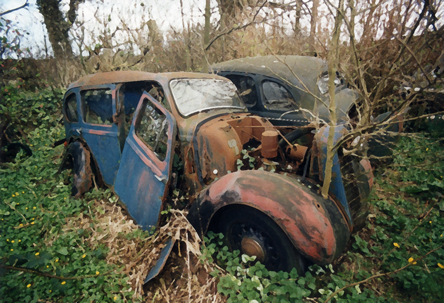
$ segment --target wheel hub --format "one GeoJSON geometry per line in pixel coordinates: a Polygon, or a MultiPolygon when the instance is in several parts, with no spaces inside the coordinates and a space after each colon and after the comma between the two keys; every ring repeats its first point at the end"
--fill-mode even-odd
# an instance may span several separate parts
{"type": "Polygon", "coordinates": [[[256,239],[248,237],[244,237],[241,242],[241,244],[242,252],[250,256],[256,256],[256,260],[261,261],[259,262],[264,262],[265,258],[265,252],[263,247],[256,239]]]}

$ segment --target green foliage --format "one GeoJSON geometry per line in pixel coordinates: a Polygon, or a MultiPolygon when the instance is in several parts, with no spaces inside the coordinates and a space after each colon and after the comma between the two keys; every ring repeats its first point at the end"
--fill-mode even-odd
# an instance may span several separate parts
{"type": "Polygon", "coordinates": [[[405,295],[414,297],[417,301],[444,300],[444,296],[441,291],[441,286],[444,279],[444,249],[440,248],[423,259],[417,259],[444,244],[444,219],[439,211],[439,206],[442,202],[441,194],[443,186],[444,164],[440,159],[443,153],[443,147],[439,142],[423,136],[417,138],[404,138],[400,143],[394,155],[394,162],[393,167],[397,169],[392,175],[392,179],[378,180],[381,187],[386,188],[398,187],[403,192],[410,194],[402,196],[398,195],[389,199],[373,197],[373,203],[380,210],[375,220],[375,232],[371,237],[374,242],[372,249],[376,255],[383,256],[385,261],[380,268],[385,272],[393,271],[405,265],[410,264],[406,269],[398,273],[394,278],[397,288],[405,295]]]}
{"type": "Polygon", "coordinates": [[[397,171],[395,177],[399,177],[399,181],[403,182],[408,185],[401,188],[402,191],[414,195],[418,195],[422,198],[427,199],[433,198],[436,192],[443,192],[444,186],[444,165],[442,159],[442,155],[443,147],[436,141],[423,136],[417,139],[404,138],[400,143],[398,147],[399,152],[394,154],[394,165],[397,171]]]}
{"type": "MultiPolygon", "coordinates": [[[[217,286],[218,292],[226,296],[228,302],[302,302],[304,298],[320,297],[325,299],[336,290],[348,283],[339,276],[334,274],[333,267],[330,265],[325,267],[325,270],[318,266],[311,266],[309,271],[303,276],[299,276],[295,268],[290,273],[281,271],[277,272],[267,270],[263,264],[255,261],[255,257],[250,257],[244,254],[242,256],[239,251],[230,252],[227,246],[223,247],[223,234],[216,234],[209,232],[202,247],[202,258],[209,260],[211,262],[216,261],[224,270],[223,272],[216,270],[210,274],[219,277],[219,282],[217,286]]],[[[373,293],[367,290],[362,291],[358,288],[350,288],[334,296],[342,302],[365,302],[376,297],[373,293]]]]}
{"type": "Polygon", "coordinates": [[[61,89],[44,89],[34,92],[25,91],[23,88],[24,81],[18,80],[2,87],[0,94],[2,101],[0,104],[0,114],[4,119],[9,120],[13,132],[17,132],[19,128],[23,129],[32,129],[38,126],[47,129],[56,126],[58,121],[61,120],[61,115],[63,92],[61,89]]]}
{"type": "Polygon", "coordinates": [[[10,98],[6,100],[11,108],[2,105],[2,111],[7,111],[19,121],[27,122],[23,126],[29,140],[33,155],[25,158],[23,152],[18,153],[15,163],[10,163],[6,166],[0,166],[0,257],[0,265],[19,268],[23,271],[0,268],[0,296],[3,302],[35,302],[39,301],[66,302],[117,302],[131,298],[132,293],[127,282],[127,277],[119,272],[117,268],[107,263],[105,259],[108,250],[101,246],[93,250],[84,243],[83,238],[88,237],[88,232],[84,230],[67,231],[64,227],[68,220],[74,220],[82,212],[94,221],[95,213],[90,209],[94,199],[110,199],[110,191],[93,192],[85,200],[73,199],[70,195],[70,184],[65,185],[65,178],[68,172],[57,174],[60,156],[64,147],[51,148],[53,142],[64,137],[64,129],[56,123],[56,118],[53,113],[60,109],[60,104],[49,91],[42,91],[38,94],[21,92],[17,89],[11,91],[10,98]]]}
{"type": "Polygon", "coordinates": [[[256,160],[255,158],[249,155],[247,150],[245,149],[244,148],[241,152],[243,156],[242,155],[242,159],[238,159],[236,162],[238,172],[239,171],[244,167],[246,169],[254,169],[256,160]]]}

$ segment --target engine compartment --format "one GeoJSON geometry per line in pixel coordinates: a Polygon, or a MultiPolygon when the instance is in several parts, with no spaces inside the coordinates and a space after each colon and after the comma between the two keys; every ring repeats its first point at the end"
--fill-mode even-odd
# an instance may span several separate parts
{"type": "Polygon", "coordinates": [[[200,127],[196,136],[202,179],[205,184],[209,184],[217,178],[234,171],[243,170],[262,170],[282,173],[303,174],[303,164],[307,159],[307,154],[311,146],[313,135],[308,127],[297,139],[290,135],[288,140],[283,134],[266,119],[254,116],[243,116],[229,115],[209,121],[200,127]],[[302,136],[306,136],[301,143],[296,143],[302,136]]]}

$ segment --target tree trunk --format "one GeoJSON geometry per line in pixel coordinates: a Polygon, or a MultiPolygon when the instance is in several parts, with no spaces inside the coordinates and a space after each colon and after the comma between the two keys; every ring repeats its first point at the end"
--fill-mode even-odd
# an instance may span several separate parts
{"type": "Polygon", "coordinates": [[[316,40],[316,31],[318,12],[319,0],[312,0],[313,5],[312,6],[312,12],[310,25],[311,25],[310,31],[309,44],[309,51],[311,56],[315,56],[316,54],[315,42],[316,40]]]}
{"type": "Polygon", "coordinates": [[[186,65],[186,71],[190,71],[192,69],[191,56],[191,50],[189,40],[189,35],[190,31],[189,24],[188,22],[188,32],[185,26],[185,21],[183,9],[183,2],[184,1],[180,0],[181,14],[183,31],[184,39],[184,43],[185,51],[184,58],[186,65]]]}
{"type": "Polygon", "coordinates": [[[202,72],[207,74],[208,70],[208,59],[206,49],[206,47],[209,43],[210,22],[211,13],[210,0],[206,0],[205,15],[204,36],[203,49],[204,53],[202,65],[202,72]]]}
{"type": "Polygon", "coordinates": [[[241,6],[239,2],[239,0],[219,0],[218,2],[219,6],[219,10],[222,18],[222,14],[224,16],[224,20],[225,26],[229,24],[235,19],[236,15],[236,8],[241,8],[241,6]]]}
{"type": "Polygon", "coordinates": [[[38,0],[37,5],[40,12],[43,16],[45,25],[48,33],[48,37],[54,53],[55,58],[71,57],[73,54],[68,33],[72,23],[75,21],[76,15],[75,11],[77,6],[76,4],[78,1],[74,0],[70,0],[70,9],[68,13],[69,22],[65,20],[59,6],[60,0],[38,0]]]}
{"type": "Polygon", "coordinates": [[[296,0],[296,12],[295,23],[294,30],[295,36],[299,36],[300,34],[301,29],[300,26],[301,12],[302,4],[302,0],[296,0]]]}
{"type": "Polygon", "coordinates": [[[66,26],[66,22],[63,17],[63,15],[59,7],[59,0],[38,0],[38,7],[40,12],[44,18],[44,22],[48,33],[48,37],[52,47],[55,57],[59,58],[72,55],[72,49],[69,40],[68,33],[69,27],[66,26]]]}

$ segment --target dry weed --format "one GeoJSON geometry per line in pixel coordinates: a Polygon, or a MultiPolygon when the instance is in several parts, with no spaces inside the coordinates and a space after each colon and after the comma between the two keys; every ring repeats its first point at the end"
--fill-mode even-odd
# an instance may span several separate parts
{"type": "MultiPolygon", "coordinates": [[[[129,236],[129,234],[140,228],[129,216],[126,211],[118,205],[103,201],[95,201],[91,207],[90,212],[91,216],[81,213],[75,217],[67,218],[63,233],[75,232],[80,229],[85,230],[88,237],[81,237],[82,244],[94,249],[104,245],[108,250],[106,258],[107,263],[117,266],[116,272],[128,275],[128,283],[134,292],[133,299],[138,300],[162,302],[220,302],[224,301],[216,289],[216,280],[208,274],[214,269],[215,265],[207,262],[199,262],[201,254],[200,249],[201,241],[198,235],[186,218],[186,212],[177,210],[171,210],[171,215],[167,223],[163,226],[153,235],[145,238],[141,237],[129,236]],[[173,251],[160,275],[144,286],[144,280],[151,269],[156,263],[165,242],[169,237],[176,241],[176,247],[173,251]]],[[[48,237],[45,242],[50,246],[55,241],[56,237],[48,237]]]]}

